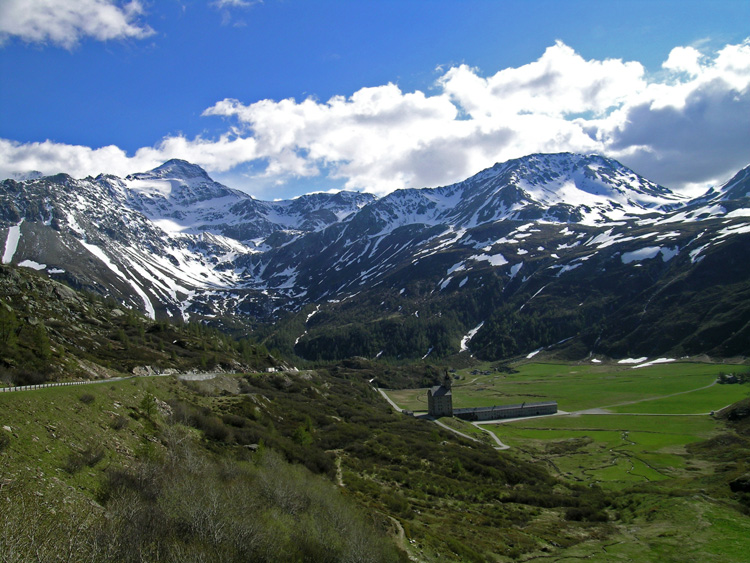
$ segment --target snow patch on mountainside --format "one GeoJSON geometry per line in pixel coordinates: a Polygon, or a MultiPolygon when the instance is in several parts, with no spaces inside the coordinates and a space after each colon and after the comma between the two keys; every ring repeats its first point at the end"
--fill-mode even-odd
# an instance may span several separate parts
{"type": "Polygon", "coordinates": [[[23,218],[19,223],[8,228],[8,234],[6,240],[2,263],[7,264],[11,263],[17,250],[17,247],[21,237],[20,227],[23,222],[23,218]]]}
{"type": "Polygon", "coordinates": [[[483,326],[484,325],[484,321],[468,332],[461,340],[460,345],[460,352],[468,351],[468,344],[483,326]]]}
{"type": "Polygon", "coordinates": [[[508,262],[502,254],[498,254],[492,255],[484,254],[480,255],[473,256],[469,259],[478,262],[485,261],[491,265],[496,267],[508,264],[508,262]]]}
{"type": "Polygon", "coordinates": [[[669,363],[676,361],[675,359],[669,358],[659,358],[649,362],[643,363],[632,367],[631,369],[636,369],[653,366],[658,364],[669,363]]]}
{"type": "Polygon", "coordinates": [[[25,267],[39,271],[43,270],[47,267],[46,264],[41,264],[32,260],[27,259],[22,261],[17,264],[21,267],[25,267]]]}

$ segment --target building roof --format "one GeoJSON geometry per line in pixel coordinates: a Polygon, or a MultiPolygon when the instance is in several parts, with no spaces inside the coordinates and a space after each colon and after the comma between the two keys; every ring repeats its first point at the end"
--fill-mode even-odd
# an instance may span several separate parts
{"type": "Polygon", "coordinates": [[[527,403],[508,405],[504,405],[485,407],[461,408],[453,408],[454,414],[463,414],[485,412],[499,412],[521,408],[526,409],[553,406],[557,407],[557,401],[548,401],[546,402],[527,403]]]}
{"type": "Polygon", "coordinates": [[[430,389],[430,392],[433,397],[449,395],[453,395],[451,389],[442,385],[434,386],[430,389]]]}

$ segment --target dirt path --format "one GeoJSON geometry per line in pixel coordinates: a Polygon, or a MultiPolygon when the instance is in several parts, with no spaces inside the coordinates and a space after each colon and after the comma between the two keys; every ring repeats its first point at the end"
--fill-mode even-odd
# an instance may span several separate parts
{"type": "Polygon", "coordinates": [[[453,428],[438,420],[428,416],[428,420],[432,421],[439,426],[453,433],[472,441],[481,443],[480,440],[458,430],[453,428]]]}
{"type": "Polygon", "coordinates": [[[344,486],[342,466],[342,461],[341,456],[342,450],[334,450],[336,457],[336,482],[338,486],[343,488],[344,486]]]}
{"type": "Polygon", "coordinates": [[[383,389],[378,388],[377,390],[388,402],[396,412],[403,412],[403,409],[402,409],[394,402],[391,399],[386,393],[383,389]]]}
{"type": "Polygon", "coordinates": [[[473,422],[472,424],[476,427],[490,435],[497,445],[494,449],[501,450],[506,450],[511,447],[503,443],[495,433],[487,429],[481,427],[482,422],[473,422]]]}

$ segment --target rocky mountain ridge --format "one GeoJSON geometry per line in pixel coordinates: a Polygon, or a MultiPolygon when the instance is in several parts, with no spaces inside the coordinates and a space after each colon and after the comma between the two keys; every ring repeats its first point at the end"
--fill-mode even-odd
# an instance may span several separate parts
{"type": "MultiPolygon", "coordinates": [[[[488,358],[529,351],[563,334],[574,341],[593,324],[625,327],[620,316],[634,299],[658,300],[665,288],[695,277],[716,257],[725,265],[738,261],[750,239],[749,169],[743,170],[725,185],[691,201],[641,177],[614,160],[594,155],[531,155],[496,165],[458,184],[436,188],[399,190],[379,199],[361,193],[313,194],[288,201],[263,202],[213,181],[200,167],[175,159],[151,171],[122,178],[106,175],[79,180],[63,175],[19,181],[9,179],[0,183],[0,236],[5,238],[3,262],[32,267],[76,286],[103,294],[160,318],[199,319],[227,326],[255,326],[291,316],[297,334],[276,335],[279,345],[306,357],[338,357],[346,354],[404,356],[399,346],[389,350],[375,334],[386,319],[398,319],[401,327],[415,322],[419,340],[410,356],[484,349],[488,358]],[[545,328],[511,343],[502,335],[515,328],[500,321],[497,315],[519,316],[546,302],[544,296],[552,299],[534,315],[545,328]],[[366,335],[362,343],[332,344],[338,326],[353,326],[341,303],[353,310],[366,335]],[[589,310],[579,298],[591,296],[594,287],[602,298],[589,310]],[[553,322],[550,311],[562,308],[571,313],[553,322]],[[466,302],[485,299],[477,310],[466,302]],[[315,318],[309,317],[308,305],[317,306],[315,318]]],[[[682,297],[721,285],[714,272],[681,293],[682,297]]],[[[735,308],[732,324],[743,335],[749,320],[745,307],[735,308]]],[[[628,345],[621,343],[611,350],[628,354],[628,345]]],[[[695,323],[716,322],[708,312],[695,323]]],[[[595,339],[576,352],[587,355],[595,339]]],[[[737,276],[741,285],[745,266],[738,265],[737,276]]],[[[675,347],[674,338],[659,349],[675,347]]]]}

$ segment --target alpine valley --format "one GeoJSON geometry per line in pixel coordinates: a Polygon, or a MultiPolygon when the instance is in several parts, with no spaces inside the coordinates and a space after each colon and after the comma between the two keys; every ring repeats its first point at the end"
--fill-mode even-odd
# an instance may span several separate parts
{"type": "Polygon", "coordinates": [[[268,347],[309,360],[335,360],[354,356],[395,359],[436,358],[465,353],[491,361],[542,350],[562,359],[708,355],[719,358],[747,354],[750,335],[750,167],[740,170],[728,183],[690,200],[650,181],[612,159],[594,155],[536,154],[495,165],[458,184],[434,188],[398,190],[380,199],[364,192],[316,193],[285,201],[264,202],[215,182],[198,166],[174,159],[153,170],[121,178],[107,174],[78,180],[66,175],[4,180],[0,185],[0,240],[4,241],[2,262],[34,269],[73,287],[106,296],[159,320],[201,321],[233,332],[261,336],[268,347]]]}

